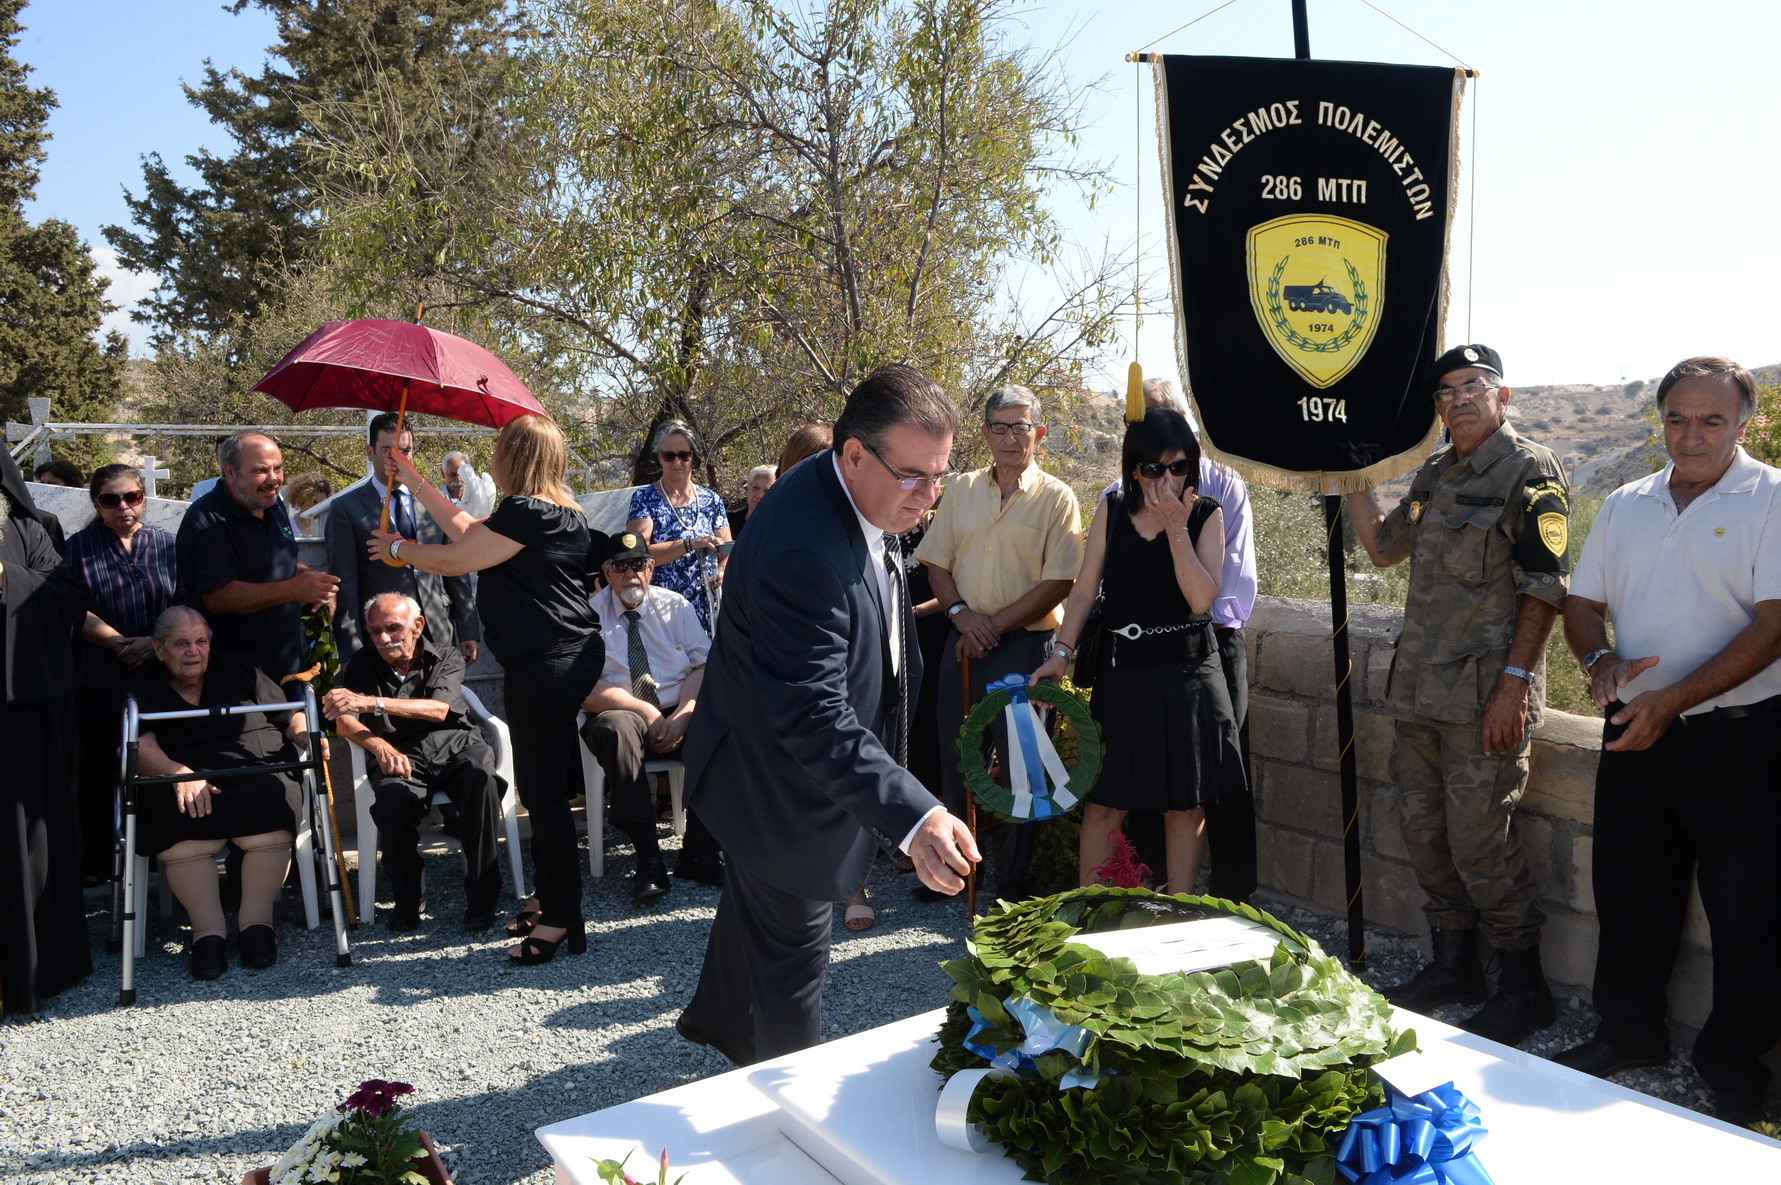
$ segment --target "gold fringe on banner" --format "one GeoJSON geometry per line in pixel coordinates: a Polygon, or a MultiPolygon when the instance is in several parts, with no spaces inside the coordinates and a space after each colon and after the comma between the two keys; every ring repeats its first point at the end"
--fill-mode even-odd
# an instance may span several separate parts
{"type": "MultiPolygon", "coordinates": [[[[1220,449],[1205,428],[1206,421],[1189,381],[1188,347],[1182,316],[1182,283],[1180,253],[1172,233],[1178,207],[1173,182],[1167,111],[1166,77],[1160,53],[1141,54],[1141,59],[1153,66],[1159,166],[1169,216],[1167,241],[1172,298],[1176,312],[1175,332],[1178,367],[1199,429],[1202,451],[1210,458],[1233,469],[1246,483],[1284,491],[1327,494],[1356,492],[1411,473],[1421,465],[1440,439],[1440,419],[1432,417],[1430,429],[1416,446],[1360,469],[1337,471],[1289,471],[1220,449]]],[[[1439,329],[1435,357],[1445,350],[1444,329],[1448,308],[1450,277],[1445,259],[1457,210],[1460,151],[1458,140],[1459,113],[1467,77],[1466,69],[1456,69],[1449,125],[1449,170],[1443,271],[1439,289],[1439,329]]]]}

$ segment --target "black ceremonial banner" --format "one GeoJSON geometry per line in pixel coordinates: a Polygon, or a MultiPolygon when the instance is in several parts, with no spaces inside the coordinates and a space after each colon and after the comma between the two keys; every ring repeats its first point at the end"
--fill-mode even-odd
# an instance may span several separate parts
{"type": "Polygon", "coordinates": [[[1173,265],[1182,366],[1209,451],[1264,482],[1335,492],[1399,476],[1425,457],[1437,426],[1430,395],[1416,384],[1419,372],[1439,354],[1445,299],[1445,260],[1463,71],[1400,65],[1222,57],[1161,56],[1158,70],[1174,246],[1173,265]]]}

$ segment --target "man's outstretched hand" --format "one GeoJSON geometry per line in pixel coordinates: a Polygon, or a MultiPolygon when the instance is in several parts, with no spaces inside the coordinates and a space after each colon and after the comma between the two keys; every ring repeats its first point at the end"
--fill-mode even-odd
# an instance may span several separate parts
{"type": "Polygon", "coordinates": [[[954,895],[963,888],[972,866],[981,861],[981,854],[967,826],[945,810],[934,810],[918,827],[908,851],[915,864],[916,872],[922,883],[931,889],[954,895]]]}

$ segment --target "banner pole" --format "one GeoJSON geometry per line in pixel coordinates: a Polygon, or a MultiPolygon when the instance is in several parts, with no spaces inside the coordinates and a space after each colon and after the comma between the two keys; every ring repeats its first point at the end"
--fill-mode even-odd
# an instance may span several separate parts
{"type": "Polygon", "coordinates": [[[1291,0],[1294,42],[1294,58],[1300,60],[1308,60],[1310,56],[1308,27],[1307,0],[1291,0]]]}
{"type": "Polygon", "coordinates": [[[1348,962],[1357,968],[1365,965],[1364,919],[1358,814],[1358,795],[1352,702],[1352,669],[1347,628],[1349,617],[1347,601],[1342,525],[1343,496],[1336,494],[1326,494],[1323,500],[1330,582],[1331,639],[1335,681],[1336,727],[1339,761],[1348,934],[1348,962]]]}

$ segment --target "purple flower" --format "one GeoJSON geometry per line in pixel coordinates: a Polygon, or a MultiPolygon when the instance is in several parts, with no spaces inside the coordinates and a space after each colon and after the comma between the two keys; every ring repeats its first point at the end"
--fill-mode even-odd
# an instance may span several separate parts
{"type": "Polygon", "coordinates": [[[409,1084],[379,1079],[373,1079],[361,1083],[358,1089],[336,1108],[343,1112],[355,1109],[362,1111],[373,1118],[380,1118],[395,1107],[397,1097],[413,1093],[415,1088],[409,1084]]]}

